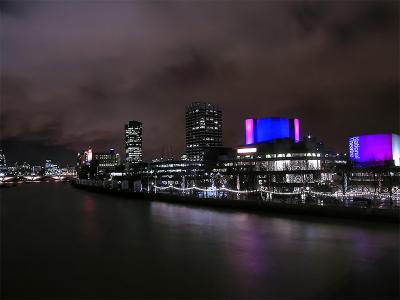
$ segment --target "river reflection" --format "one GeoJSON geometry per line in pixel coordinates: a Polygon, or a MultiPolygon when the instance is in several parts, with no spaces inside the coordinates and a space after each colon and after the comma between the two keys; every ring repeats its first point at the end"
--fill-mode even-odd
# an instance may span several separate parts
{"type": "Polygon", "coordinates": [[[114,197],[75,189],[67,184],[42,183],[25,185],[3,190],[0,201],[2,214],[1,249],[1,298],[44,299],[68,298],[72,299],[191,298],[247,299],[306,298],[396,298],[399,293],[399,229],[393,225],[335,220],[324,220],[275,217],[241,212],[184,206],[114,197]]]}
{"type": "Polygon", "coordinates": [[[98,238],[99,231],[98,226],[96,212],[96,203],[94,198],[90,195],[85,195],[82,199],[82,213],[83,211],[82,218],[83,218],[82,223],[83,231],[89,239],[93,239],[94,240],[98,238]]]}
{"type": "MultiPolygon", "coordinates": [[[[154,221],[166,227],[182,227],[181,231],[203,237],[201,248],[218,243],[223,246],[223,253],[220,258],[220,263],[227,264],[234,283],[241,287],[237,295],[245,297],[258,295],[260,290],[268,290],[270,296],[277,297],[283,294],[287,294],[305,297],[315,297],[323,295],[341,295],[344,289],[348,289],[349,281],[354,286],[364,286],[368,280],[378,280],[375,284],[385,281],[386,274],[376,265],[388,259],[388,254],[398,261],[398,237],[390,230],[386,231],[381,229],[379,223],[365,227],[347,223],[307,221],[295,219],[267,217],[247,213],[214,211],[161,203],[151,203],[151,213],[154,221]],[[291,286],[291,292],[286,288],[291,286]]],[[[398,270],[398,265],[395,265],[392,270],[398,270]]],[[[364,292],[370,288],[366,287],[364,292]]]]}

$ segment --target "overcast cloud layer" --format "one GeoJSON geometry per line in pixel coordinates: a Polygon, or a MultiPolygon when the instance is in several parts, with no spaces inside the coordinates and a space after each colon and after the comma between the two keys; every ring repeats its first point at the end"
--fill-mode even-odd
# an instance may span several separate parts
{"type": "Polygon", "coordinates": [[[170,152],[180,155],[184,150],[184,108],[192,101],[206,101],[220,105],[223,111],[223,140],[228,147],[242,144],[245,117],[279,116],[300,118],[302,134],[312,133],[331,147],[343,151],[348,135],[384,132],[399,132],[399,1],[223,1],[151,2],[129,1],[1,1],[1,138],[10,160],[21,159],[21,146],[32,160],[43,159],[43,149],[52,149],[54,159],[73,162],[75,152],[90,145],[97,151],[115,147],[123,151],[123,124],[130,120],[141,120],[144,125],[144,156],[148,159],[170,152]]]}

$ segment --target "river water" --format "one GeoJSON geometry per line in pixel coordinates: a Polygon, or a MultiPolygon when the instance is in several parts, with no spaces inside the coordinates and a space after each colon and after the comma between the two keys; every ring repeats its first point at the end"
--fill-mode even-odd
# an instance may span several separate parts
{"type": "Polygon", "coordinates": [[[255,214],[126,199],[79,190],[72,187],[67,183],[32,183],[1,189],[1,298],[366,298],[394,298],[399,296],[399,231],[396,225],[337,220],[323,220],[314,218],[276,217],[255,214]]]}

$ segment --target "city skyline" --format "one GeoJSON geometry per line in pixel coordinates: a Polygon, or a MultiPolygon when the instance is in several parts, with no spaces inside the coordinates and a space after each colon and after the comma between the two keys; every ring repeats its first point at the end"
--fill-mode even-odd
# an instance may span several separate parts
{"type": "MultiPolygon", "coordinates": [[[[188,152],[193,151],[189,148],[194,141],[201,142],[205,145],[205,141],[193,139],[192,135],[198,133],[188,128],[188,124],[198,123],[201,118],[205,119],[209,114],[208,109],[215,113],[216,121],[218,118],[218,131],[217,135],[219,140],[211,147],[222,147],[227,146],[222,142],[223,132],[222,128],[223,120],[222,116],[223,112],[220,108],[213,104],[204,102],[193,102],[185,108],[186,128],[186,147],[182,152],[172,154],[171,152],[167,153],[162,149],[159,155],[143,161],[150,161],[153,159],[166,159],[170,158],[179,159],[183,154],[189,157],[187,159],[202,160],[202,156],[188,156],[188,152]],[[188,116],[196,109],[204,106],[207,110],[207,114],[205,110],[194,118],[188,116]]],[[[124,124],[123,138],[124,150],[120,151],[125,154],[125,163],[142,162],[143,152],[142,137],[143,123],[134,120],[124,124]],[[128,158],[128,154],[132,157],[131,162],[128,158]],[[136,146],[135,150],[129,149],[136,146]],[[127,130],[135,130],[133,132],[127,130]]],[[[254,142],[248,142],[249,137],[248,126],[249,121],[255,122],[261,120],[265,122],[270,122],[274,120],[279,123],[284,121],[289,122],[290,126],[294,126],[291,122],[296,122],[296,138],[290,137],[298,141],[304,138],[312,136],[308,133],[300,133],[299,125],[300,121],[298,118],[289,119],[274,116],[265,118],[258,119],[248,118],[242,121],[243,125],[242,131],[243,142],[229,147],[233,149],[239,146],[251,144],[254,142]]],[[[9,165],[17,163],[31,163],[41,165],[43,161],[47,161],[48,157],[43,152],[41,156],[46,158],[42,160],[35,159],[31,160],[22,157],[18,157],[11,153],[11,158],[9,165]]],[[[331,150],[347,154],[349,150],[348,141],[355,135],[349,134],[345,141],[346,145],[344,150],[340,150],[331,148],[331,150]]],[[[65,160],[61,159],[61,163],[67,165],[74,165],[75,159],[69,157],[65,160]]],[[[112,145],[108,145],[108,147],[95,149],[98,151],[105,151],[109,149],[114,150],[112,145]]],[[[273,126],[267,130],[274,131],[277,124],[273,125],[271,124],[266,127],[273,126]]],[[[398,132],[380,132],[377,134],[386,135],[398,132]]],[[[206,121],[207,128],[214,123],[214,118],[213,121],[206,121]]],[[[6,151],[0,148],[4,157],[6,151]]],[[[207,136],[215,137],[214,134],[207,134],[207,136]]],[[[81,148],[88,147],[92,147],[84,144],[81,148]]],[[[317,137],[324,143],[323,137],[317,137]]],[[[50,154],[49,157],[54,157],[54,154],[50,154]]],[[[195,150],[200,152],[205,150],[195,150]]],[[[294,134],[293,129],[291,134],[294,134]]],[[[275,138],[279,138],[277,135],[275,138]]],[[[259,141],[255,141],[257,144],[259,141]]]]}
{"type": "Polygon", "coordinates": [[[0,269],[0,298],[12,299],[400,299],[400,40],[400,0],[118,0],[0,0],[0,199],[2,223],[0,269]]]}
{"type": "Polygon", "coordinates": [[[59,2],[55,3],[2,1],[1,6],[3,44],[1,54],[1,143],[10,163],[24,156],[30,161],[53,160],[72,163],[77,152],[83,147],[91,146],[102,151],[112,147],[120,153],[124,152],[122,125],[133,119],[143,122],[143,149],[145,161],[158,156],[168,147],[177,157],[185,151],[185,137],[184,110],[189,103],[199,100],[219,105],[224,113],[224,145],[234,147],[243,143],[243,123],[246,118],[273,117],[300,118],[303,134],[311,133],[321,139],[330,148],[345,151],[348,137],[368,133],[398,132],[399,91],[398,56],[398,2],[275,2],[233,3],[167,3],[147,4],[138,2],[108,3],[59,2]],[[35,30],[35,37],[31,37],[31,29],[35,30]],[[209,22],[200,22],[205,16],[209,22]]]}

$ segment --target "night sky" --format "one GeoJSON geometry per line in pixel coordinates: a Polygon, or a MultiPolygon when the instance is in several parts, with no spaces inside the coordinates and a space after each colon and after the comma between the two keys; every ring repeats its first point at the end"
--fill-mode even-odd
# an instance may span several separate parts
{"type": "Polygon", "coordinates": [[[171,152],[177,155],[185,151],[184,114],[185,106],[194,101],[204,101],[219,104],[223,112],[223,139],[226,146],[236,146],[244,142],[244,118],[268,116],[300,117],[301,134],[313,134],[330,147],[343,152],[348,135],[399,131],[399,1],[212,1],[162,2],[116,1],[7,1],[1,0],[1,141],[9,163],[25,160],[40,164],[46,158],[66,163],[74,163],[76,152],[90,145],[97,151],[115,147],[123,154],[123,125],[130,120],[142,121],[144,125],[144,158],[149,159],[171,152]]]}

